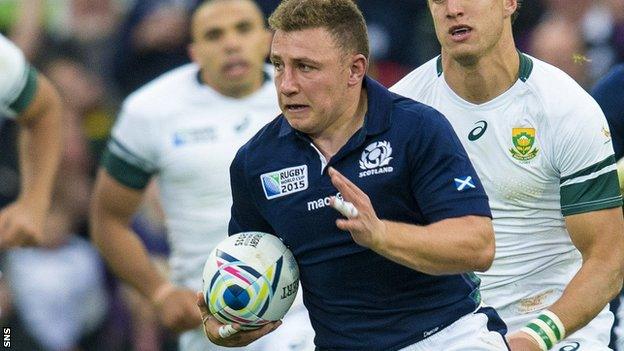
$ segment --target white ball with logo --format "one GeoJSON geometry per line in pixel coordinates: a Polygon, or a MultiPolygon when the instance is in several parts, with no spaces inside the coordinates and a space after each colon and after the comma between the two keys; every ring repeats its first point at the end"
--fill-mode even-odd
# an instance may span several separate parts
{"type": "Polygon", "coordinates": [[[219,243],[211,253],[205,264],[203,272],[203,290],[204,298],[211,314],[223,324],[239,323],[243,330],[256,329],[267,323],[282,319],[295,299],[299,285],[299,271],[293,255],[280,239],[270,234],[259,232],[243,232],[231,236],[219,243]]]}

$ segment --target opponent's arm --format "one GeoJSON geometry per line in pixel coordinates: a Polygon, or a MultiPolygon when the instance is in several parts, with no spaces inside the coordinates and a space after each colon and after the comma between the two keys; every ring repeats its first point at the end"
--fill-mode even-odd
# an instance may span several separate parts
{"type": "MultiPolygon", "coordinates": [[[[587,324],[617,295],[622,287],[624,264],[624,221],[622,217],[622,208],[613,208],[573,215],[566,217],[566,225],[573,243],[582,254],[583,260],[581,268],[567,286],[562,295],[548,310],[554,313],[553,319],[558,318],[563,327],[566,336],[573,333],[587,324]]],[[[533,338],[527,334],[528,330],[513,333],[509,338],[511,350],[542,350],[544,345],[539,346],[536,340],[542,333],[539,329],[533,338]]],[[[548,328],[541,328],[549,332],[548,328]]]]}
{"type": "Polygon", "coordinates": [[[16,201],[0,212],[0,248],[5,248],[23,245],[35,245],[40,242],[46,217],[49,209],[56,174],[60,161],[62,149],[62,113],[61,100],[59,94],[49,81],[42,74],[37,74],[37,87],[32,101],[18,117],[17,121],[20,125],[19,143],[18,147],[20,159],[21,183],[21,191],[16,201]]]}
{"type": "Polygon", "coordinates": [[[618,294],[622,287],[624,267],[624,223],[621,207],[613,208],[573,215],[566,217],[566,225],[573,243],[582,254],[583,260],[581,268],[567,286],[561,298],[552,305],[549,309],[559,317],[565,326],[566,334],[569,335],[587,324],[618,294]]]}
{"type": "Polygon", "coordinates": [[[136,234],[131,231],[129,224],[142,199],[143,190],[137,190],[124,186],[112,177],[105,169],[101,169],[98,174],[91,206],[90,217],[91,235],[94,243],[116,276],[135,288],[155,306],[164,325],[175,331],[182,331],[197,327],[201,321],[199,313],[195,305],[195,293],[189,290],[177,288],[167,281],[165,277],[161,276],[156,267],[151,261],[145,247],[136,234]]]}
{"type": "Polygon", "coordinates": [[[478,216],[466,216],[446,219],[424,226],[382,220],[378,218],[367,195],[354,184],[332,167],[329,172],[332,182],[341,193],[344,199],[352,203],[359,213],[356,217],[337,220],[337,226],[341,229],[350,232],[355,242],[369,248],[393,261],[421,272],[433,275],[451,274],[472,271],[486,271],[493,262],[495,248],[494,233],[490,218],[478,216]]]}

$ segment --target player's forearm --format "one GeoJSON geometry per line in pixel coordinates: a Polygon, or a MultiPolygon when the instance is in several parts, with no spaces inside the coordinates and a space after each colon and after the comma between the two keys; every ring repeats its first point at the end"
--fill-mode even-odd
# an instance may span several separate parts
{"type": "Polygon", "coordinates": [[[490,219],[485,217],[467,216],[458,218],[447,219],[427,226],[418,226],[409,224],[385,221],[387,233],[384,241],[376,251],[386,257],[396,262],[421,272],[433,275],[451,274],[472,271],[483,271],[489,269],[494,257],[494,234],[490,219]]]}
{"type": "Polygon", "coordinates": [[[623,278],[621,264],[618,259],[611,257],[596,257],[585,260],[581,268],[568,285],[560,299],[553,304],[549,309],[559,317],[565,327],[566,335],[569,335],[581,328],[591,321],[619,292],[622,287],[622,280],[623,278]]]}
{"type": "Polygon", "coordinates": [[[19,199],[27,204],[34,211],[46,212],[49,206],[56,175],[61,158],[63,141],[61,110],[60,103],[50,105],[43,115],[35,119],[20,131],[20,138],[19,147],[22,188],[19,199]]]}
{"type": "Polygon", "coordinates": [[[131,231],[127,224],[119,220],[108,218],[105,214],[92,212],[91,217],[91,234],[93,242],[98,249],[108,265],[117,277],[136,289],[145,297],[152,300],[158,289],[167,283],[166,279],[160,275],[155,265],[153,264],[145,247],[136,234],[131,231]]]}

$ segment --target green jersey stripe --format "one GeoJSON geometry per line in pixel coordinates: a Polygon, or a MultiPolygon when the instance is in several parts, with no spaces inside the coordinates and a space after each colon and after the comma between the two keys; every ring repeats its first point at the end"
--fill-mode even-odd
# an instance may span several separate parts
{"type": "Polygon", "coordinates": [[[9,105],[9,109],[18,115],[24,112],[29,105],[32,101],[35,95],[37,88],[38,84],[37,75],[37,70],[31,66],[28,67],[25,73],[25,83],[21,91],[14,101],[9,105]]]}
{"type": "Polygon", "coordinates": [[[561,177],[560,184],[562,184],[567,181],[575,178],[588,175],[599,171],[604,168],[609,166],[615,164],[615,156],[612,154],[605,159],[585,168],[570,175],[569,176],[561,177]]]}
{"type": "Polygon", "coordinates": [[[154,166],[148,161],[141,157],[137,155],[119,141],[113,137],[109,140],[108,149],[112,153],[132,164],[144,170],[144,171],[152,173],[156,170],[156,167],[154,166]]]}
{"type": "Polygon", "coordinates": [[[107,149],[104,153],[102,159],[102,165],[115,180],[124,185],[130,188],[138,190],[144,189],[147,185],[153,173],[148,172],[130,163],[118,156],[114,154],[107,149]]]}
{"type": "Polygon", "coordinates": [[[588,179],[583,182],[560,187],[561,203],[561,208],[564,216],[581,213],[589,212],[603,209],[617,207],[622,205],[622,199],[619,192],[619,185],[617,172],[614,170],[592,179],[588,179]]]}

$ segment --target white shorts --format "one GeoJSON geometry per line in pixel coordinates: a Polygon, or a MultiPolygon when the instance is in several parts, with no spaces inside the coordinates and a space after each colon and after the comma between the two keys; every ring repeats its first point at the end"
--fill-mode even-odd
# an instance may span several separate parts
{"type": "Polygon", "coordinates": [[[483,307],[474,312],[462,317],[450,325],[439,332],[427,338],[400,350],[401,351],[438,351],[442,350],[447,351],[508,351],[509,348],[503,336],[499,331],[500,327],[493,325],[501,323],[495,313],[492,315],[494,309],[487,307],[483,307]]]}
{"type": "Polygon", "coordinates": [[[614,328],[614,332],[616,337],[616,350],[620,351],[624,351],[624,295],[621,294],[619,297],[620,304],[616,312],[618,320],[618,325],[614,328]]]}
{"type": "Polygon", "coordinates": [[[255,348],[257,341],[245,347],[237,348],[228,348],[215,345],[208,339],[201,327],[196,329],[182,333],[179,338],[179,351],[260,351],[255,348]]]}

